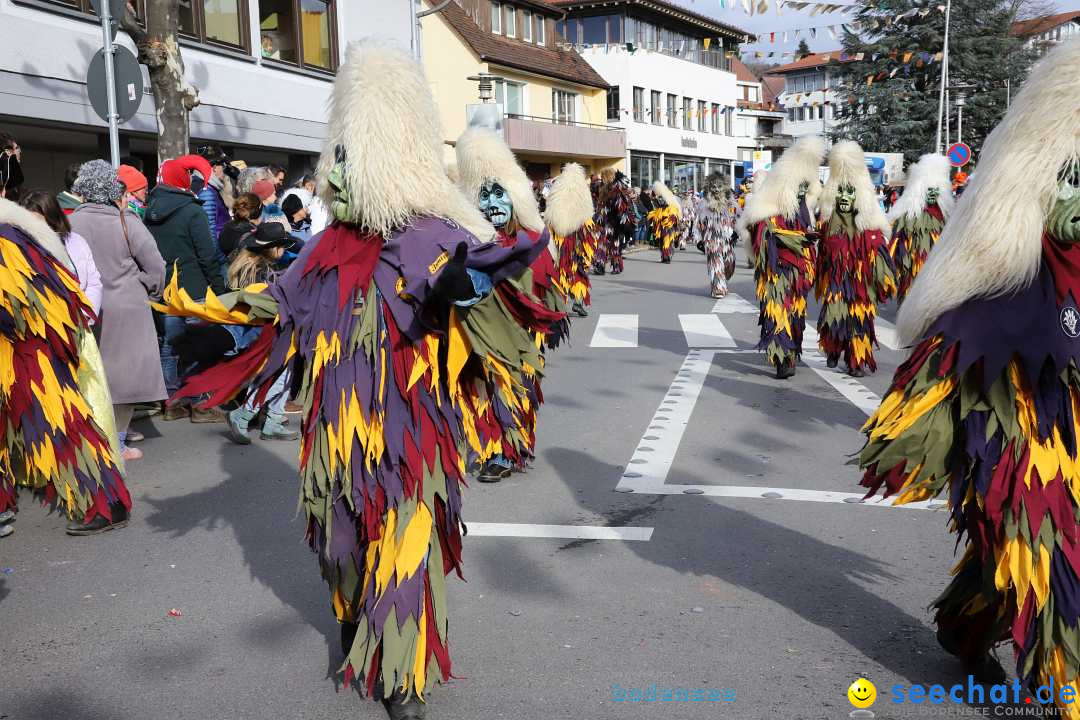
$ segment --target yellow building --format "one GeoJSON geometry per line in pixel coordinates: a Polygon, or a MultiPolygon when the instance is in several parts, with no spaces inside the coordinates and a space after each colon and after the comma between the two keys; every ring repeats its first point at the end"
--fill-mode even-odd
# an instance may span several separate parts
{"type": "MultiPolygon", "coordinates": [[[[495,0],[454,0],[445,9],[422,19],[422,47],[424,67],[438,103],[447,143],[447,159],[452,160],[454,142],[466,128],[470,107],[480,104],[479,82],[467,79],[485,73],[495,76],[493,101],[502,107],[504,136],[532,180],[556,176],[565,162],[579,162],[592,174],[608,167],[623,169],[626,155],[625,131],[608,127],[607,83],[576,51],[558,48],[555,42],[555,23],[564,13],[538,0],[499,2],[495,0]]],[[[424,0],[425,10],[431,7],[430,0],[424,0]]]]}

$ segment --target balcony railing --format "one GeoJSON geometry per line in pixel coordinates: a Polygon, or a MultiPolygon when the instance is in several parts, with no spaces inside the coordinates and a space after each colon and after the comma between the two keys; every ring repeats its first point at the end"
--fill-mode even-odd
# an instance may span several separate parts
{"type": "Polygon", "coordinates": [[[589,51],[609,53],[618,51],[634,53],[643,50],[662,54],[713,68],[731,72],[731,58],[728,54],[734,51],[719,50],[674,46],[669,43],[649,42],[640,43],[632,42],[628,43],[591,44],[575,44],[563,43],[564,48],[572,48],[583,54],[589,51]]]}
{"type": "Polygon", "coordinates": [[[569,157],[582,157],[623,158],[626,152],[626,136],[624,130],[603,125],[548,117],[507,114],[505,118],[504,129],[507,144],[516,152],[530,152],[542,155],[555,155],[569,157]]]}

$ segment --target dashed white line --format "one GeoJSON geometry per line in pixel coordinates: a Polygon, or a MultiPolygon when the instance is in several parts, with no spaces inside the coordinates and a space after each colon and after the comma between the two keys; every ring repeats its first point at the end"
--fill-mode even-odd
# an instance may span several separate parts
{"type": "Polygon", "coordinates": [[[596,327],[589,347],[608,348],[618,348],[637,347],[638,341],[639,316],[635,314],[601,314],[598,318],[596,327]]]}
{"type": "Polygon", "coordinates": [[[575,539],[633,541],[650,541],[654,527],[628,527],[588,526],[474,522],[468,522],[466,524],[468,537],[501,537],[575,539]]]}

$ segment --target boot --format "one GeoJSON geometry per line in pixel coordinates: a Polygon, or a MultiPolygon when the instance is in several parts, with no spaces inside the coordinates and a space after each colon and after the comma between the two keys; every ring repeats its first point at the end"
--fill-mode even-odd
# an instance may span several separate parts
{"type": "Polygon", "coordinates": [[[189,418],[190,412],[190,407],[187,405],[170,405],[172,406],[167,406],[162,414],[162,421],[172,421],[189,418]]]}
{"type": "Polygon", "coordinates": [[[786,379],[795,376],[795,362],[793,358],[785,358],[781,363],[777,365],[776,374],[777,379],[786,379]]]}
{"type": "Polygon", "coordinates": [[[847,374],[851,377],[856,378],[860,378],[865,376],[865,371],[859,367],[852,368],[849,366],[847,374]]]}
{"type": "Polygon", "coordinates": [[[494,462],[489,462],[480,472],[477,476],[478,481],[484,483],[496,483],[509,477],[512,471],[511,468],[504,466],[494,462]]]}
{"type": "Polygon", "coordinates": [[[97,534],[127,526],[129,517],[127,509],[121,503],[117,502],[110,504],[111,521],[99,514],[91,522],[77,521],[73,520],[66,525],[66,533],[73,536],[84,536],[97,534]]]}
{"type": "Polygon", "coordinates": [[[588,316],[588,312],[581,302],[573,302],[572,309],[574,313],[583,318],[588,316]]]}
{"type": "Polygon", "coordinates": [[[191,422],[199,424],[222,423],[226,422],[227,413],[217,408],[212,408],[208,410],[201,410],[193,407],[191,410],[191,422]]]}
{"type": "Polygon", "coordinates": [[[413,695],[406,699],[404,693],[397,691],[390,697],[382,701],[388,713],[390,720],[423,720],[426,716],[426,704],[413,695]]]}
{"type": "Polygon", "coordinates": [[[830,354],[827,357],[827,368],[833,369],[838,367],[839,357],[838,355],[830,354]]]}
{"type": "Polygon", "coordinates": [[[358,630],[358,624],[347,622],[340,622],[340,638],[342,651],[343,655],[347,657],[351,649],[358,630]]]}
{"type": "Polygon", "coordinates": [[[238,444],[247,445],[251,443],[251,439],[248,435],[249,429],[249,425],[255,413],[244,408],[244,406],[228,412],[226,422],[228,427],[227,434],[230,440],[238,444]]]}
{"type": "Polygon", "coordinates": [[[268,413],[260,434],[261,439],[266,440],[275,440],[294,441],[299,438],[299,431],[291,430],[285,426],[285,419],[283,415],[276,415],[268,413]]]}

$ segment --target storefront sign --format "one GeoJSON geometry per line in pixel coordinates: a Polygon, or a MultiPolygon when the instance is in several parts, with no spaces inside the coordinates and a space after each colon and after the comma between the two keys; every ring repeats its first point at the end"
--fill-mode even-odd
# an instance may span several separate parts
{"type": "Polygon", "coordinates": [[[681,140],[681,146],[688,148],[697,148],[698,144],[696,139],[691,137],[683,137],[681,140]]]}

